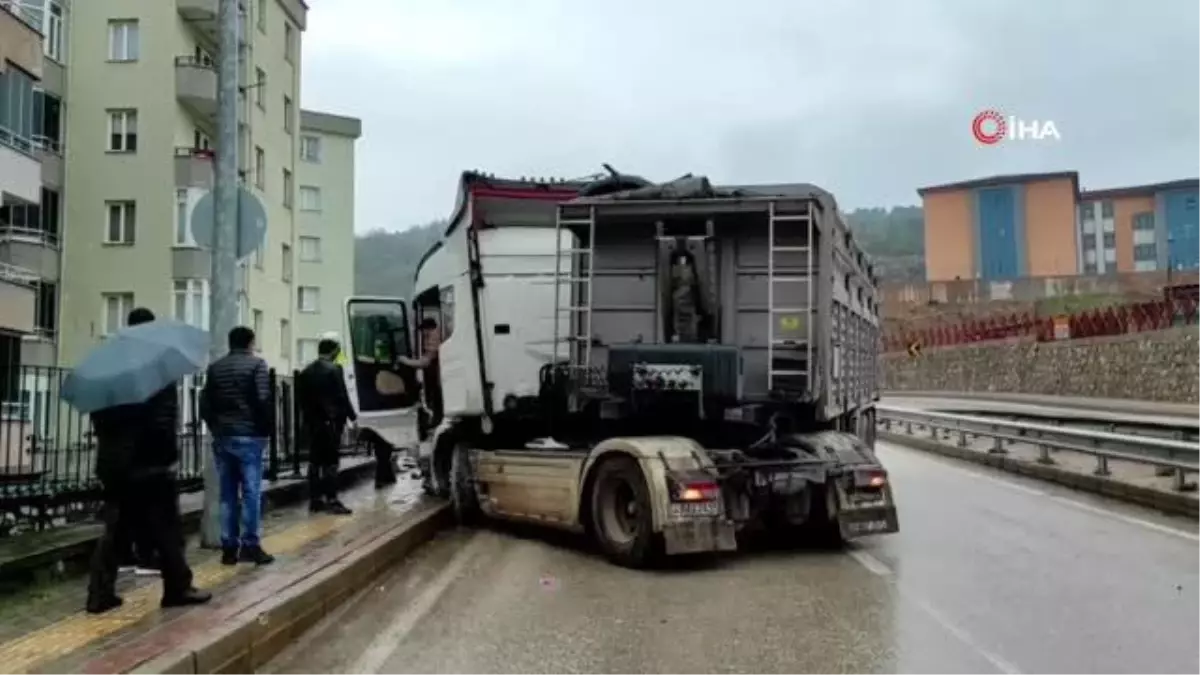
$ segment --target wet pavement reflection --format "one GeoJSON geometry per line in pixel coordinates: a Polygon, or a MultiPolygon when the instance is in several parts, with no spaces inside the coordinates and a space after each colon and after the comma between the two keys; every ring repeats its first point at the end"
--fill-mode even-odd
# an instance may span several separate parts
{"type": "Polygon", "coordinates": [[[749,552],[715,562],[676,565],[665,571],[641,572],[616,567],[568,540],[503,529],[447,532],[288,648],[265,670],[277,672],[1197,672],[1198,584],[1195,524],[997,474],[885,444],[879,455],[891,471],[901,511],[901,533],[834,552],[791,549],[749,552]]]}

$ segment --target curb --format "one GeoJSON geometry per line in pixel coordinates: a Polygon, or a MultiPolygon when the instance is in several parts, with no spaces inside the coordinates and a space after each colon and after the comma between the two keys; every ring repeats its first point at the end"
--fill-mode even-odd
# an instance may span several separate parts
{"type": "Polygon", "coordinates": [[[1003,455],[996,455],[941,443],[927,439],[879,430],[876,438],[900,445],[998,469],[1010,473],[1032,477],[1072,488],[1077,490],[1155,509],[1169,514],[1186,516],[1195,519],[1200,518],[1200,501],[1186,496],[1122,482],[1110,478],[1074,472],[1056,466],[1040,464],[1003,455]]]}
{"type": "MultiPolygon", "coordinates": [[[[20,575],[29,574],[64,563],[85,559],[91,555],[96,543],[103,533],[103,526],[94,522],[63,528],[62,541],[34,551],[27,555],[6,560],[0,560],[0,579],[9,584],[19,580],[20,575]]],[[[270,509],[296,503],[308,497],[308,484],[305,478],[285,478],[275,485],[268,485],[263,489],[264,512],[270,509]]],[[[360,463],[342,467],[339,474],[339,485],[344,488],[374,474],[375,460],[368,458],[360,463]]],[[[202,512],[198,507],[182,511],[181,517],[184,534],[189,535],[199,531],[202,512]]]]}
{"type": "Polygon", "coordinates": [[[452,523],[451,511],[448,505],[440,504],[414,517],[367,534],[368,542],[360,547],[350,547],[315,573],[303,578],[270,598],[232,616],[221,625],[182,647],[144,661],[128,672],[181,674],[254,672],[293,641],[409,553],[452,523]]]}

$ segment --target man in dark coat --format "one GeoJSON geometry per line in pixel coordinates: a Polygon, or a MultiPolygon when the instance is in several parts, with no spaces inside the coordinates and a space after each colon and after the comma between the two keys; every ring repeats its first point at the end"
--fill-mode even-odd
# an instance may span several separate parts
{"type": "Polygon", "coordinates": [[[331,339],[322,339],[318,344],[318,358],[308,365],[298,376],[298,393],[300,408],[309,438],[310,511],[347,515],[352,512],[338,499],[337,490],[339,454],[342,434],[347,421],[355,422],[357,417],[349,398],[342,370],[335,362],[340,349],[339,343],[331,339]]]}
{"type": "MultiPolygon", "coordinates": [[[[122,601],[115,591],[122,528],[127,527],[137,541],[150,550],[140,551],[141,555],[155,557],[160,564],[163,580],[162,607],[170,607],[200,604],[211,600],[211,593],[194,589],[192,572],[186,561],[174,465],[179,459],[178,438],[179,409],[177,388],[173,382],[143,403],[117,406],[97,411],[90,416],[97,440],[96,473],[103,487],[105,529],[92,557],[86,609],[91,613],[101,613],[122,605],[122,601]]],[[[133,326],[154,320],[154,314],[143,307],[130,312],[127,322],[133,326]]]]}

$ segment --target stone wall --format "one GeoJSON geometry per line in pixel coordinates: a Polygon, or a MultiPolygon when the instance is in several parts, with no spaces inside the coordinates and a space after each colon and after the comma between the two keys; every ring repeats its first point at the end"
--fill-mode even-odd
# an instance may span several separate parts
{"type": "Polygon", "coordinates": [[[962,347],[928,348],[915,359],[904,352],[883,356],[885,389],[893,391],[930,391],[995,392],[1130,399],[1197,404],[1200,356],[1197,325],[1166,330],[1059,342],[1039,343],[1029,340],[997,342],[962,347]]]}

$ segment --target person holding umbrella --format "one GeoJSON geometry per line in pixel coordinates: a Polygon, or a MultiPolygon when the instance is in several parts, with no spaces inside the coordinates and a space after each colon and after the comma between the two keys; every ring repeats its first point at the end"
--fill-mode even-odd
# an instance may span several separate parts
{"type": "Polygon", "coordinates": [[[103,488],[105,529],[92,557],[86,611],[100,614],[123,604],[115,591],[120,541],[129,532],[146,548],[138,553],[158,559],[163,579],[162,607],[202,604],[211,599],[211,594],[192,587],[193,573],[186,562],[174,465],[179,460],[178,437],[179,412],[177,386],[179,380],[201,368],[207,357],[207,333],[176,321],[156,321],[149,309],[137,308],[128,316],[129,325],[92,351],[63,383],[62,398],[89,415],[97,438],[96,473],[103,488]]]}

